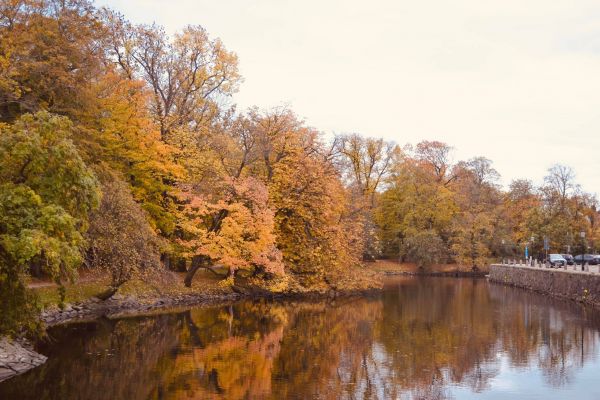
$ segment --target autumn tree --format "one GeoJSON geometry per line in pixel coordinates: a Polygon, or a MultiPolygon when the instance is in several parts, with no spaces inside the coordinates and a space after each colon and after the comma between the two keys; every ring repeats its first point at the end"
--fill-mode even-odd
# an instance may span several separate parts
{"type": "Polygon", "coordinates": [[[455,221],[452,248],[457,261],[462,264],[477,269],[487,265],[494,251],[494,247],[500,242],[501,230],[503,218],[501,198],[497,183],[500,176],[492,166],[491,160],[481,157],[476,157],[466,162],[462,162],[457,165],[457,196],[460,212],[455,221]]]}
{"type": "Polygon", "coordinates": [[[75,139],[84,156],[90,163],[99,164],[119,172],[130,186],[134,198],[148,214],[151,225],[158,233],[165,237],[171,237],[174,233],[177,223],[178,213],[176,200],[173,194],[173,185],[185,175],[185,168],[175,162],[175,148],[161,141],[160,132],[146,106],[150,96],[143,82],[126,79],[117,71],[112,68],[107,68],[102,76],[99,76],[90,89],[94,94],[95,100],[94,105],[77,113],[76,117],[79,124],[79,132],[75,139]]]}
{"type": "Polygon", "coordinates": [[[415,158],[423,168],[426,171],[432,175],[436,183],[446,186],[452,183],[457,177],[456,173],[453,173],[452,168],[453,166],[451,157],[452,147],[445,143],[437,141],[422,141],[417,144],[414,150],[415,158]]]}
{"type": "Polygon", "coordinates": [[[133,26],[121,16],[107,10],[104,14],[104,20],[110,31],[108,39],[108,54],[129,78],[144,80],[152,92],[151,111],[159,126],[162,140],[166,142],[169,134],[178,129],[189,130],[196,130],[209,123],[220,110],[219,101],[236,91],[240,78],[237,67],[237,57],[234,53],[227,51],[219,39],[211,39],[205,29],[200,26],[187,26],[170,40],[162,27],[155,25],[145,25],[133,26]]]}
{"type": "Polygon", "coordinates": [[[259,181],[252,178],[230,180],[224,183],[226,194],[222,198],[211,200],[195,193],[190,187],[184,191],[183,196],[189,200],[185,210],[191,216],[183,225],[189,239],[183,240],[183,245],[197,258],[185,281],[186,285],[190,286],[195,272],[199,267],[210,268],[217,263],[228,267],[231,284],[237,271],[246,270],[254,274],[263,273],[278,275],[283,274],[283,266],[281,262],[281,254],[275,246],[275,238],[273,234],[273,212],[267,207],[268,193],[266,187],[259,181]]]}
{"type": "Polygon", "coordinates": [[[443,261],[447,258],[454,218],[458,210],[454,192],[445,185],[446,180],[440,180],[437,175],[432,174],[429,164],[423,164],[423,159],[406,154],[394,163],[391,174],[387,182],[387,188],[381,195],[378,207],[375,211],[375,219],[379,228],[379,235],[383,244],[384,254],[395,257],[402,257],[410,261],[428,264],[428,261],[418,259],[427,255],[414,251],[423,238],[430,237],[434,243],[444,243],[445,251],[437,252],[442,256],[436,257],[439,261],[443,261]]]}
{"type": "Polygon", "coordinates": [[[532,249],[531,254],[542,259],[544,239],[548,241],[551,251],[564,252],[571,248],[579,250],[586,245],[580,236],[580,232],[584,231],[588,239],[594,240],[594,224],[597,212],[592,211],[596,203],[595,197],[582,191],[575,181],[575,173],[570,167],[562,165],[555,165],[548,169],[544,182],[537,190],[540,202],[539,207],[532,210],[527,221],[527,237],[538,238],[529,244],[532,249]]]}
{"type": "Polygon", "coordinates": [[[39,264],[45,273],[60,284],[65,279],[74,279],[77,267],[81,264],[85,243],[83,235],[88,225],[89,214],[97,207],[99,199],[98,183],[95,176],[82,160],[70,138],[72,134],[72,124],[65,118],[41,112],[34,115],[24,115],[12,125],[3,127],[0,133],[0,292],[3,316],[0,329],[4,333],[13,334],[23,329],[32,331],[36,325],[33,320],[36,310],[36,302],[26,290],[24,278],[32,264],[39,264]]]}
{"type": "Polygon", "coordinates": [[[332,149],[321,142],[318,132],[304,126],[288,109],[276,109],[265,112],[252,109],[228,123],[227,129],[212,132],[210,150],[205,153],[212,162],[205,165],[193,186],[198,194],[188,200],[199,216],[186,225],[185,232],[193,232],[193,226],[197,227],[196,238],[204,239],[188,242],[201,251],[195,254],[202,256],[201,262],[196,259],[186,281],[189,285],[194,272],[205,264],[221,264],[234,271],[240,268],[262,276],[281,276],[284,271],[302,288],[319,287],[323,289],[334,282],[344,268],[351,268],[358,261],[356,257],[362,247],[362,239],[358,233],[361,224],[352,214],[347,193],[341,182],[333,160],[332,149]],[[249,230],[256,233],[245,235],[224,228],[231,225],[242,231],[249,230]],[[251,182],[254,192],[243,189],[247,182],[251,182]],[[259,196],[261,187],[265,187],[268,198],[259,196]],[[262,261],[252,260],[252,255],[259,257],[262,261]]]}
{"type": "Polygon", "coordinates": [[[62,114],[69,114],[78,109],[88,107],[93,100],[88,86],[101,71],[104,54],[103,47],[98,45],[102,37],[102,30],[91,2],[87,0],[72,0],[67,2],[59,0],[38,1],[34,0],[7,0],[0,3],[0,118],[4,121],[10,121],[24,113],[37,111],[42,109],[62,114]]]}
{"type": "Polygon", "coordinates": [[[392,142],[386,142],[382,139],[366,138],[356,134],[336,136],[335,143],[336,149],[342,157],[341,160],[343,167],[345,178],[353,190],[357,191],[367,202],[367,206],[372,207],[374,203],[375,192],[382,186],[386,177],[390,170],[394,156],[398,154],[398,149],[392,142]]]}
{"type": "MultiPolygon", "coordinates": [[[[187,208],[186,219],[180,221],[184,231],[192,235],[192,239],[184,239],[182,243],[196,255],[186,277],[186,285],[191,285],[194,274],[200,268],[210,267],[215,261],[224,258],[229,264],[230,276],[234,275],[240,265],[257,272],[282,273],[279,263],[280,254],[271,242],[275,239],[271,235],[273,212],[268,206],[268,184],[272,176],[272,168],[284,156],[273,154],[282,150],[274,150],[269,137],[274,131],[287,133],[286,125],[273,120],[273,125],[265,125],[257,110],[250,110],[247,116],[240,116],[230,121],[225,121],[218,129],[213,129],[205,141],[208,145],[195,148],[195,153],[201,155],[206,162],[188,164],[190,183],[184,188],[184,198],[191,204],[187,208]],[[256,253],[250,253],[248,249],[238,252],[237,258],[224,255],[226,241],[237,242],[238,249],[248,246],[261,249],[256,253]],[[253,229],[258,230],[246,238],[232,236],[253,229]],[[212,246],[208,244],[212,239],[221,241],[220,245],[212,246]],[[237,224],[242,231],[234,232],[230,228],[237,224]],[[255,256],[263,259],[260,263],[250,261],[255,256]],[[218,250],[210,254],[208,247],[218,250]],[[222,231],[222,227],[229,227],[227,231],[222,231]],[[239,217],[246,221],[238,221],[239,217]]],[[[282,146],[289,145],[283,140],[282,146]]]]}
{"type": "Polygon", "coordinates": [[[114,295],[121,286],[136,276],[142,276],[159,267],[161,242],[151,227],[148,222],[147,215],[134,200],[128,186],[116,176],[105,172],[104,182],[102,186],[102,198],[99,208],[91,214],[90,227],[87,233],[88,242],[87,259],[89,267],[106,270],[111,277],[110,288],[104,293],[100,295],[101,299],[106,299],[114,295]]]}
{"type": "Polygon", "coordinates": [[[298,290],[322,290],[344,286],[348,287],[367,282],[361,271],[356,269],[364,248],[363,221],[355,211],[349,191],[342,184],[336,164],[336,147],[323,141],[319,132],[303,124],[293,113],[285,109],[276,109],[265,113],[251,112],[249,128],[256,136],[256,161],[250,170],[262,178],[269,190],[269,203],[275,214],[275,229],[277,247],[281,250],[286,270],[299,285],[298,290]],[[356,278],[346,281],[343,276],[356,278]]]}
{"type": "Polygon", "coordinates": [[[363,257],[367,259],[371,259],[380,254],[381,250],[377,238],[373,214],[373,210],[376,204],[376,198],[379,189],[383,186],[388,175],[395,157],[399,157],[401,151],[394,143],[386,142],[382,139],[366,138],[356,134],[336,136],[333,148],[339,155],[339,163],[343,178],[347,185],[352,196],[353,212],[360,216],[363,227],[363,238],[365,246],[363,257]]]}
{"type": "Polygon", "coordinates": [[[531,181],[523,179],[517,179],[510,183],[508,192],[504,194],[504,207],[507,218],[507,224],[510,228],[510,232],[509,236],[505,241],[505,245],[502,251],[503,255],[510,256],[521,255],[521,248],[529,239],[531,235],[530,222],[536,218],[537,213],[541,206],[542,201],[537,190],[531,181]]]}
{"type": "Polygon", "coordinates": [[[422,270],[433,265],[446,261],[448,256],[447,246],[436,232],[430,229],[431,230],[420,230],[405,239],[403,243],[402,253],[406,258],[415,262],[418,268],[422,270]]]}
{"type": "Polygon", "coordinates": [[[304,287],[318,287],[328,282],[333,284],[340,271],[349,270],[358,263],[363,250],[362,223],[351,215],[350,199],[337,177],[333,168],[318,158],[300,152],[294,157],[290,157],[278,165],[270,190],[272,203],[276,211],[276,230],[278,241],[278,246],[282,251],[286,265],[304,287]]]}

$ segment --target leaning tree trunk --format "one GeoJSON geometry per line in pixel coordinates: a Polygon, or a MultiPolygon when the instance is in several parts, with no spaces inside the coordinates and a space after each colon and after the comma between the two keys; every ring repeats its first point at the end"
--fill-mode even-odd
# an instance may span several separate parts
{"type": "Polygon", "coordinates": [[[107,300],[113,296],[118,290],[118,287],[115,287],[111,286],[105,291],[101,293],[96,296],[99,300],[103,301],[107,300]]]}
{"type": "Polygon", "coordinates": [[[105,291],[101,293],[96,296],[99,300],[104,301],[110,299],[119,289],[122,284],[123,283],[111,286],[105,291]]]}
{"type": "Polygon", "coordinates": [[[192,281],[195,274],[201,267],[201,265],[203,262],[205,258],[204,256],[193,256],[190,268],[187,273],[184,280],[184,283],[186,287],[191,287],[192,281]]]}
{"type": "MultiPolygon", "coordinates": [[[[209,257],[197,255],[192,258],[192,264],[185,277],[184,282],[185,286],[191,287],[192,281],[194,276],[198,269],[202,268],[206,268],[210,270],[214,273],[217,273],[209,267],[211,266],[204,266],[201,264],[207,264],[211,261],[209,257]]],[[[228,210],[222,208],[214,217],[209,232],[219,232],[223,221],[228,215],[228,210]]]]}
{"type": "Polygon", "coordinates": [[[191,266],[186,275],[184,281],[185,286],[191,287],[192,281],[195,274],[199,269],[205,269],[211,272],[215,275],[221,278],[226,278],[227,276],[222,275],[213,268],[216,267],[222,267],[222,265],[211,265],[210,263],[211,261],[209,257],[196,255],[192,259],[191,266]]]}
{"type": "Polygon", "coordinates": [[[195,274],[198,270],[202,268],[208,270],[220,278],[224,278],[224,276],[213,269],[214,265],[209,265],[210,261],[211,261],[209,257],[196,255],[192,259],[191,267],[187,272],[184,282],[187,287],[191,287],[192,281],[195,274]]]}

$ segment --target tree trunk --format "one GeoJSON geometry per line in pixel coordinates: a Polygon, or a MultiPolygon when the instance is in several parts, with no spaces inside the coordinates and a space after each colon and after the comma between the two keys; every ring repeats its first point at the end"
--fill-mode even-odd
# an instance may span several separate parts
{"type": "Polygon", "coordinates": [[[175,269],[178,272],[185,272],[187,271],[186,260],[183,258],[179,258],[181,259],[178,259],[176,264],[175,269]]]}
{"type": "Polygon", "coordinates": [[[208,265],[211,261],[209,257],[203,256],[193,256],[191,266],[187,273],[184,282],[185,286],[191,287],[192,281],[195,274],[199,269],[205,269],[211,272],[217,276],[221,278],[226,278],[228,275],[223,275],[214,270],[213,267],[222,267],[222,265],[208,265]]]}
{"type": "Polygon", "coordinates": [[[171,258],[169,254],[168,253],[164,253],[162,254],[161,255],[161,260],[165,269],[170,270],[171,264],[171,258]]]}
{"type": "Polygon", "coordinates": [[[118,291],[119,287],[120,286],[111,286],[105,291],[96,296],[99,299],[103,301],[107,300],[110,298],[118,291]]]}
{"type": "Polygon", "coordinates": [[[190,268],[187,273],[184,280],[184,283],[186,287],[191,287],[192,281],[194,276],[198,269],[200,269],[202,263],[204,258],[203,256],[195,256],[192,258],[192,262],[190,268]]]}
{"type": "Polygon", "coordinates": [[[30,265],[30,272],[33,277],[40,278],[42,275],[42,264],[40,259],[35,259],[37,260],[32,261],[30,265]]]}

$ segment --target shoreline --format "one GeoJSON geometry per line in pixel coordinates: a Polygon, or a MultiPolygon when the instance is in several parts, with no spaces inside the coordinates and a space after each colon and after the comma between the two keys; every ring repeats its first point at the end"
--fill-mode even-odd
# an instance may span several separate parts
{"type": "MultiPolygon", "coordinates": [[[[382,288],[360,290],[296,293],[276,294],[265,292],[214,294],[199,293],[193,294],[164,295],[153,298],[137,298],[133,296],[124,297],[116,296],[104,301],[94,298],[71,304],[66,304],[63,309],[53,308],[43,311],[40,315],[40,319],[48,328],[59,325],[82,322],[88,322],[103,318],[122,318],[152,315],[164,311],[194,307],[208,307],[228,304],[243,300],[262,299],[278,299],[301,300],[331,299],[356,296],[367,296],[382,292],[382,288]]],[[[4,337],[0,337],[0,382],[4,381],[28,371],[47,362],[47,357],[36,352],[30,343],[22,339],[11,339],[4,337]]]]}
{"type": "MultiPolygon", "coordinates": [[[[63,309],[53,307],[43,310],[40,315],[40,319],[48,328],[59,325],[82,322],[88,322],[103,318],[122,318],[152,315],[160,312],[191,307],[207,307],[224,305],[243,300],[261,299],[282,300],[319,300],[358,296],[368,296],[380,293],[384,287],[356,290],[338,291],[332,290],[320,291],[281,293],[272,293],[263,291],[241,292],[234,292],[222,294],[211,294],[203,292],[182,294],[163,294],[156,296],[123,296],[118,294],[109,299],[103,301],[93,297],[77,302],[67,303],[63,309]]],[[[32,345],[19,339],[11,340],[7,338],[0,337],[0,382],[21,374],[42,364],[47,360],[45,356],[35,352],[32,345]],[[25,360],[16,368],[12,367],[16,360],[25,360]]],[[[438,277],[481,278],[487,275],[487,271],[440,271],[436,272],[388,271],[379,271],[382,277],[400,276],[421,277],[438,277]]]]}
{"type": "Polygon", "coordinates": [[[493,264],[490,268],[490,274],[489,281],[496,284],[511,286],[539,293],[552,298],[560,299],[587,305],[600,310],[600,275],[587,272],[575,271],[577,270],[570,271],[559,269],[551,269],[535,267],[519,266],[513,266],[497,264],[493,264]]]}
{"type": "Polygon", "coordinates": [[[386,276],[400,276],[423,277],[440,277],[473,278],[484,278],[490,274],[486,271],[454,271],[432,272],[422,272],[400,271],[385,271],[382,273],[386,276]]]}
{"type": "Polygon", "coordinates": [[[203,307],[217,306],[243,300],[256,300],[260,299],[279,300],[310,300],[329,299],[358,296],[369,296],[382,291],[384,287],[357,290],[339,291],[292,293],[271,293],[262,291],[246,293],[213,294],[200,293],[194,294],[165,295],[154,298],[137,298],[133,296],[112,298],[104,301],[94,298],[81,302],[66,305],[64,309],[53,308],[42,312],[39,318],[49,327],[70,323],[88,321],[103,317],[114,318],[151,314],[155,311],[172,308],[203,307]]]}

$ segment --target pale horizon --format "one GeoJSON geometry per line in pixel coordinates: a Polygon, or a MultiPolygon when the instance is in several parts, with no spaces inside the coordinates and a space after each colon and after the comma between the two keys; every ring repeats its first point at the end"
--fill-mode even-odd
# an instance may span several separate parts
{"type": "Polygon", "coordinates": [[[203,25],[212,37],[219,37],[228,49],[238,54],[240,71],[244,80],[233,100],[241,110],[253,106],[264,108],[287,105],[309,125],[328,134],[354,132],[393,141],[401,145],[427,140],[441,140],[454,147],[455,160],[481,156],[491,159],[506,185],[513,179],[522,178],[541,184],[547,169],[557,162],[575,169],[577,181],[586,192],[600,193],[600,155],[594,155],[600,148],[600,117],[597,110],[600,100],[600,3],[586,0],[574,2],[558,0],[551,4],[537,0],[485,3],[463,0],[447,4],[440,2],[353,1],[303,2],[265,0],[253,2],[173,0],[167,6],[160,0],[104,0],[95,2],[99,6],[106,5],[124,14],[134,23],[158,23],[172,33],[189,24],[203,25]]]}

